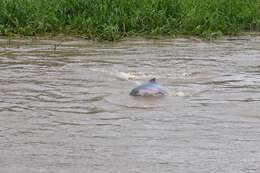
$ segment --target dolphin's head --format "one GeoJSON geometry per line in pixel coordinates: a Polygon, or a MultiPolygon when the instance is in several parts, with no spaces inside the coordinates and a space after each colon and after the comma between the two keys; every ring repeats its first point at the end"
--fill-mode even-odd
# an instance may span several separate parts
{"type": "Polygon", "coordinates": [[[135,88],[131,90],[133,91],[130,92],[130,95],[134,96],[138,96],[139,94],[139,90],[135,88]]]}

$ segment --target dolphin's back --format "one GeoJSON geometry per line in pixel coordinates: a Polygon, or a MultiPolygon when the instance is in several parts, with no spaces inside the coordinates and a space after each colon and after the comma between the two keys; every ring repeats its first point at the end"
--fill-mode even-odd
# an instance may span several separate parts
{"type": "Polygon", "coordinates": [[[162,88],[162,86],[155,82],[150,80],[149,82],[141,85],[131,90],[130,95],[135,96],[147,96],[164,95],[166,93],[162,88]]]}

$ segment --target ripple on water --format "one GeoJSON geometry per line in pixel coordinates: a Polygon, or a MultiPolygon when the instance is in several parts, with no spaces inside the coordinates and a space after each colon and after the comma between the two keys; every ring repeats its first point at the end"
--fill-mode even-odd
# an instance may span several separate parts
{"type": "Polygon", "coordinates": [[[176,106],[176,107],[184,104],[184,93],[180,92],[173,94],[173,93],[168,95],[162,96],[158,96],[138,97],[134,97],[129,95],[129,93],[123,92],[121,93],[119,93],[113,94],[107,97],[105,97],[105,101],[106,101],[111,104],[127,108],[147,109],[156,108],[165,108],[171,106],[176,106]]]}

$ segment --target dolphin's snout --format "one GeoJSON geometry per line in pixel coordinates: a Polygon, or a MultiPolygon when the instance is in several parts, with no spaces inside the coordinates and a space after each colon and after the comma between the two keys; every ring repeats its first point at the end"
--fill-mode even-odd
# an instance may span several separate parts
{"type": "Polygon", "coordinates": [[[138,94],[138,90],[136,90],[135,88],[131,90],[130,95],[133,96],[137,96],[138,94]]]}

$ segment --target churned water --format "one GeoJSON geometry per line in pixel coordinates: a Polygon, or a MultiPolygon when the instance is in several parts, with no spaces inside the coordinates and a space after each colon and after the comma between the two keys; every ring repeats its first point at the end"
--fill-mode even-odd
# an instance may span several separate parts
{"type": "Polygon", "coordinates": [[[36,40],[12,40],[0,39],[0,172],[7,173],[36,173],[40,172],[67,173],[142,173],[146,172],[165,173],[201,173],[216,172],[253,173],[260,171],[260,37],[249,37],[243,37],[206,42],[195,39],[160,39],[156,40],[135,38],[125,41],[110,43],[100,43],[78,39],[36,40]],[[129,97],[130,90],[138,84],[145,82],[155,76],[158,82],[163,85],[169,93],[166,97],[154,98],[129,97]]]}

